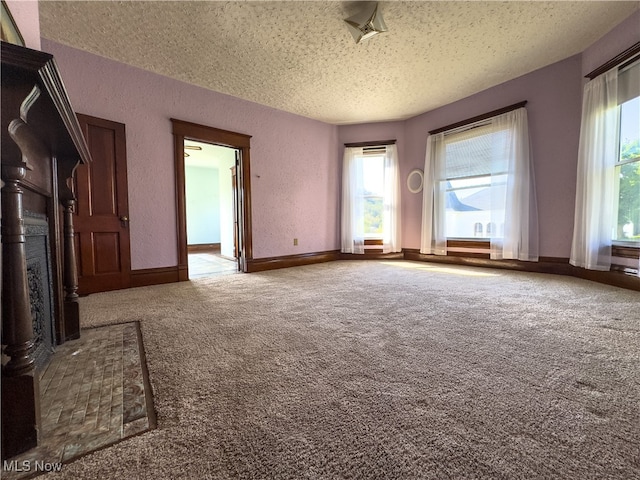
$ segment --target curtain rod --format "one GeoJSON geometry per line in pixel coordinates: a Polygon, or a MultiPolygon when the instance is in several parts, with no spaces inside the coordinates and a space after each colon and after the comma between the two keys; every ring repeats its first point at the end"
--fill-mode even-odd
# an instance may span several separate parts
{"type": "Polygon", "coordinates": [[[584,76],[590,80],[591,80],[598,76],[615,67],[625,61],[632,58],[640,53],[640,42],[636,42],[636,43],[618,55],[592,71],[584,76]]]}
{"type": "Polygon", "coordinates": [[[527,100],[521,102],[477,116],[461,121],[427,132],[431,135],[444,132],[450,130],[477,122],[502,114],[512,111],[525,106],[527,104],[527,100]]]}
{"type": "Polygon", "coordinates": [[[392,145],[396,144],[396,139],[392,139],[394,140],[374,141],[354,143],[345,143],[344,146],[349,148],[350,147],[366,147],[379,146],[392,145]]]}

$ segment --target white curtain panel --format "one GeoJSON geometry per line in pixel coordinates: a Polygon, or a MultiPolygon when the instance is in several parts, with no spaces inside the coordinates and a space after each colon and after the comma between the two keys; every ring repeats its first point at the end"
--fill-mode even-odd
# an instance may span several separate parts
{"type": "Polygon", "coordinates": [[[573,236],[570,263],[575,266],[595,270],[609,270],[611,265],[611,252],[615,213],[615,181],[614,174],[618,151],[619,120],[618,105],[618,69],[614,68],[608,72],[595,78],[586,84],[584,88],[578,159],[576,199],[573,236]]]}
{"type": "MultiPolygon", "coordinates": [[[[538,261],[538,231],[537,204],[534,183],[534,176],[530,150],[527,113],[526,108],[520,108],[493,118],[491,124],[494,132],[507,132],[506,141],[499,146],[505,151],[497,157],[507,158],[507,178],[504,220],[504,237],[492,237],[490,245],[490,258],[495,259],[516,259],[526,261],[538,261]]],[[[494,223],[498,224],[499,220],[495,218],[494,223]]],[[[503,164],[497,169],[504,169],[503,164]]],[[[499,170],[491,172],[497,174],[499,170]]]]}
{"type": "Polygon", "coordinates": [[[399,170],[399,163],[396,145],[387,145],[385,154],[384,165],[384,182],[383,235],[383,253],[401,252],[401,184],[399,170]]]}
{"type": "Polygon", "coordinates": [[[363,155],[363,149],[356,147],[346,147],[344,153],[343,164],[342,187],[341,239],[341,253],[364,254],[364,224],[362,220],[364,213],[364,203],[362,195],[363,189],[363,164],[356,160],[363,155]]]}
{"type": "Polygon", "coordinates": [[[424,170],[423,191],[422,225],[420,253],[426,254],[447,255],[445,214],[446,206],[446,162],[444,133],[428,135],[424,170]]]}

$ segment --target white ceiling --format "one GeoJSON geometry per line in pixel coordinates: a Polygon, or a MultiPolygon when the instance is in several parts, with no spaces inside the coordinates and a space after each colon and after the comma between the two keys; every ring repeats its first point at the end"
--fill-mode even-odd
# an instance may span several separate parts
{"type": "Polygon", "coordinates": [[[227,168],[235,163],[235,149],[227,147],[200,142],[192,140],[185,140],[185,153],[189,155],[184,158],[185,166],[204,168],[218,169],[227,168]],[[200,150],[194,149],[189,147],[200,147],[200,150]]]}
{"type": "Polygon", "coordinates": [[[344,124],[406,119],[449,103],[579,53],[639,8],[640,2],[490,2],[386,1],[379,4],[389,31],[356,45],[343,20],[360,10],[366,2],[308,1],[275,2],[271,1],[139,2],[39,1],[41,34],[49,39],[180,80],[282,110],[331,123],[344,124]]]}

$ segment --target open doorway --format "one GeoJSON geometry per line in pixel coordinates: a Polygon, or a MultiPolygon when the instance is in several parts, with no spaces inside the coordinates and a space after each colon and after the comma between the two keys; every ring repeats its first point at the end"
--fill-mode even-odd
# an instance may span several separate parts
{"type": "Polygon", "coordinates": [[[184,144],[185,190],[188,265],[190,279],[237,272],[237,241],[235,216],[235,180],[236,159],[239,154],[238,149],[185,139],[184,144]]]}
{"type": "MultiPolygon", "coordinates": [[[[246,272],[252,257],[251,214],[250,166],[249,156],[250,152],[250,136],[218,129],[179,120],[171,119],[173,127],[176,189],[176,211],[178,270],[179,281],[189,280],[189,262],[188,245],[186,180],[185,159],[190,157],[198,149],[184,147],[190,145],[203,148],[211,147],[220,152],[232,151],[234,155],[234,166],[230,170],[234,220],[232,231],[234,238],[234,254],[229,256],[229,241],[220,242],[220,255],[226,252],[227,258],[236,258],[236,271],[246,272]],[[190,155],[185,157],[185,152],[190,155]]],[[[226,171],[222,178],[228,177],[226,171]]],[[[217,181],[220,182],[220,174],[217,181]]],[[[225,222],[225,228],[229,225],[225,222]]],[[[195,245],[197,240],[192,241],[195,245]]]]}

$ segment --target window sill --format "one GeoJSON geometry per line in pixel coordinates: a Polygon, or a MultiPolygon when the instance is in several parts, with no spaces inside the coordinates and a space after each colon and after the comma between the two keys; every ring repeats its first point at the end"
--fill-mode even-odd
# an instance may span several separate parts
{"type": "MultiPolygon", "coordinates": [[[[640,244],[636,242],[614,241],[612,248],[612,256],[621,258],[640,259],[640,244]]],[[[471,239],[453,238],[447,238],[447,248],[450,249],[462,248],[469,249],[484,249],[489,250],[490,246],[490,239],[486,238],[471,239]]]]}
{"type": "Polygon", "coordinates": [[[460,238],[447,238],[447,248],[463,248],[484,249],[489,250],[490,246],[490,238],[485,238],[480,237],[478,238],[470,239],[460,238]]]}
{"type": "Polygon", "coordinates": [[[612,256],[617,257],[623,258],[638,259],[640,258],[640,245],[636,242],[614,241],[612,247],[612,256]]]}

